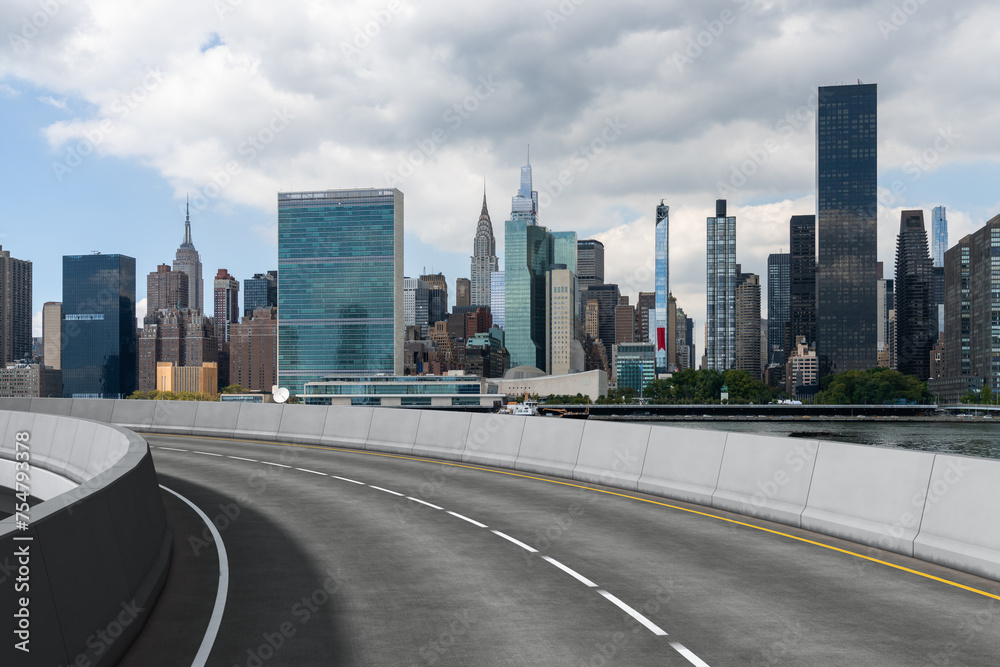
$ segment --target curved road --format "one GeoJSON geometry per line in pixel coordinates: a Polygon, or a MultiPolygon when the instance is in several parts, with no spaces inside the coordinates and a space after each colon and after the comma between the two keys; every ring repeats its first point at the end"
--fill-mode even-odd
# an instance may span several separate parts
{"type": "MultiPolygon", "coordinates": [[[[207,665],[258,667],[266,665],[871,665],[996,665],[1000,659],[1000,583],[784,526],[652,496],[512,471],[329,447],[281,445],[239,440],[148,435],[161,483],[196,504],[217,525],[228,555],[228,595],[207,665]]],[[[219,575],[218,553],[203,521],[177,497],[163,493],[175,534],[174,557],[167,586],[144,631],[122,664],[149,666],[191,664],[212,620],[219,575]]]]}

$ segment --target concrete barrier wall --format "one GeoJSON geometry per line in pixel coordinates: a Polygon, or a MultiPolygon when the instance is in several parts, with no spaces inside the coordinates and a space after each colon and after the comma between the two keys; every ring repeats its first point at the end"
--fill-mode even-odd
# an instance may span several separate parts
{"type": "Polygon", "coordinates": [[[220,437],[232,437],[235,431],[241,407],[241,403],[229,402],[194,402],[197,406],[194,424],[191,429],[191,435],[197,436],[220,437]]]}
{"type": "Polygon", "coordinates": [[[922,496],[929,482],[934,457],[921,452],[870,447],[828,442],[820,442],[806,508],[801,514],[801,524],[804,528],[858,542],[875,545],[883,549],[911,556],[923,506],[922,496]]]}
{"type": "Polygon", "coordinates": [[[688,429],[654,425],[651,430],[649,442],[641,476],[637,484],[638,491],[710,506],[717,486],[727,437],[727,432],[693,429],[688,429]]]}
{"type": "MultiPolygon", "coordinates": [[[[93,406],[62,402],[32,405],[36,414],[0,412],[4,438],[0,446],[0,484],[13,487],[15,435],[24,430],[30,435],[30,494],[44,500],[30,509],[27,531],[17,526],[15,516],[0,521],[0,553],[11,554],[27,545],[30,571],[30,591],[15,592],[14,586],[0,586],[0,608],[9,619],[19,607],[18,598],[30,594],[30,664],[82,664],[98,666],[117,664],[134,640],[152,609],[167,576],[172,541],[149,449],[141,437],[117,426],[51,414],[93,410],[93,406]],[[111,643],[96,640],[96,632],[114,627],[111,643]]],[[[0,664],[26,664],[26,654],[14,647],[19,638],[12,636],[0,644],[0,664]]],[[[113,406],[110,401],[91,413],[111,417],[113,406]]]]}
{"type": "MultiPolygon", "coordinates": [[[[414,454],[565,477],[701,504],[803,528],[916,557],[1000,580],[1000,532],[992,530],[996,508],[1000,506],[1000,461],[825,442],[695,429],[548,418],[360,407],[279,406],[239,404],[238,409],[210,408],[199,415],[197,403],[114,401],[112,418],[150,424],[151,432],[188,433],[203,429],[232,433],[235,437],[360,448],[414,454]]],[[[0,399],[0,410],[15,406],[37,412],[74,414],[91,406],[64,402],[47,405],[44,399],[0,399]]],[[[44,458],[79,476],[84,464],[94,466],[72,453],[66,462],[57,453],[44,458]]],[[[33,414],[0,415],[0,429],[32,427],[33,414]]],[[[116,444],[106,443],[110,455],[116,444]]]]}

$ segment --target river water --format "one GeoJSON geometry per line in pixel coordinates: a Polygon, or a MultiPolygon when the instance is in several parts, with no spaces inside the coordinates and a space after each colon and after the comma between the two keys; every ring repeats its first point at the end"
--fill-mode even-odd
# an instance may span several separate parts
{"type": "Polygon", "coordinates": [[[711,421],[659,422],[661,425],[808,438],[894,448],[911,449],[1000,459],[1000,418],[992,421],[960,422],[873,422],[825,421],[811,420],[807,423],[782,421],[711,421]]]}

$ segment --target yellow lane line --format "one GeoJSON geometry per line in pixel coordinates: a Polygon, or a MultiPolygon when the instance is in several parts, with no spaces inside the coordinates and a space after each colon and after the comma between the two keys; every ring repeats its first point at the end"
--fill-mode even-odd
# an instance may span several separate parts
{"type": "Polygon", "coordinates": [[[653,500],[593,487],[520,473],[434,459],[338,447],[264,441],[232,438],[210,437],[149,433],[156,436],[249,443],[324,450],[425,462],[512,476],[587,490],[665,507],[757,530],[855,557],[952,586],[990,598],[1000,600],[1000,594],[995,594],[910,568],[841,548],[783,532],[709,513],[653,500]]]}

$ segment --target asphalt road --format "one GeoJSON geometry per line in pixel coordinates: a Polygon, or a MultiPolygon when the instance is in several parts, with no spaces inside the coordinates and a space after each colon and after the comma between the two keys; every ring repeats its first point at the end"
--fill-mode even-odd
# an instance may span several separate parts
{"type": "MultiPolygon", "coordinates": [[[[825,665],[1000,665],[1000,583],[812,533],[684,503],[541,476],[343,449],[148,435],[161,483],[195,503],[217,526],[227,553],[228,593],[207,665],[257,667],[268,665],[825,665]]],[[[167,586],[143,633],[122,664],[149,667],[191,664],[213,616],[219,577],[219,554],[202,520],[180,500],[164,491],[164,501],[175,532],[175,551],[167,586]]]]}

